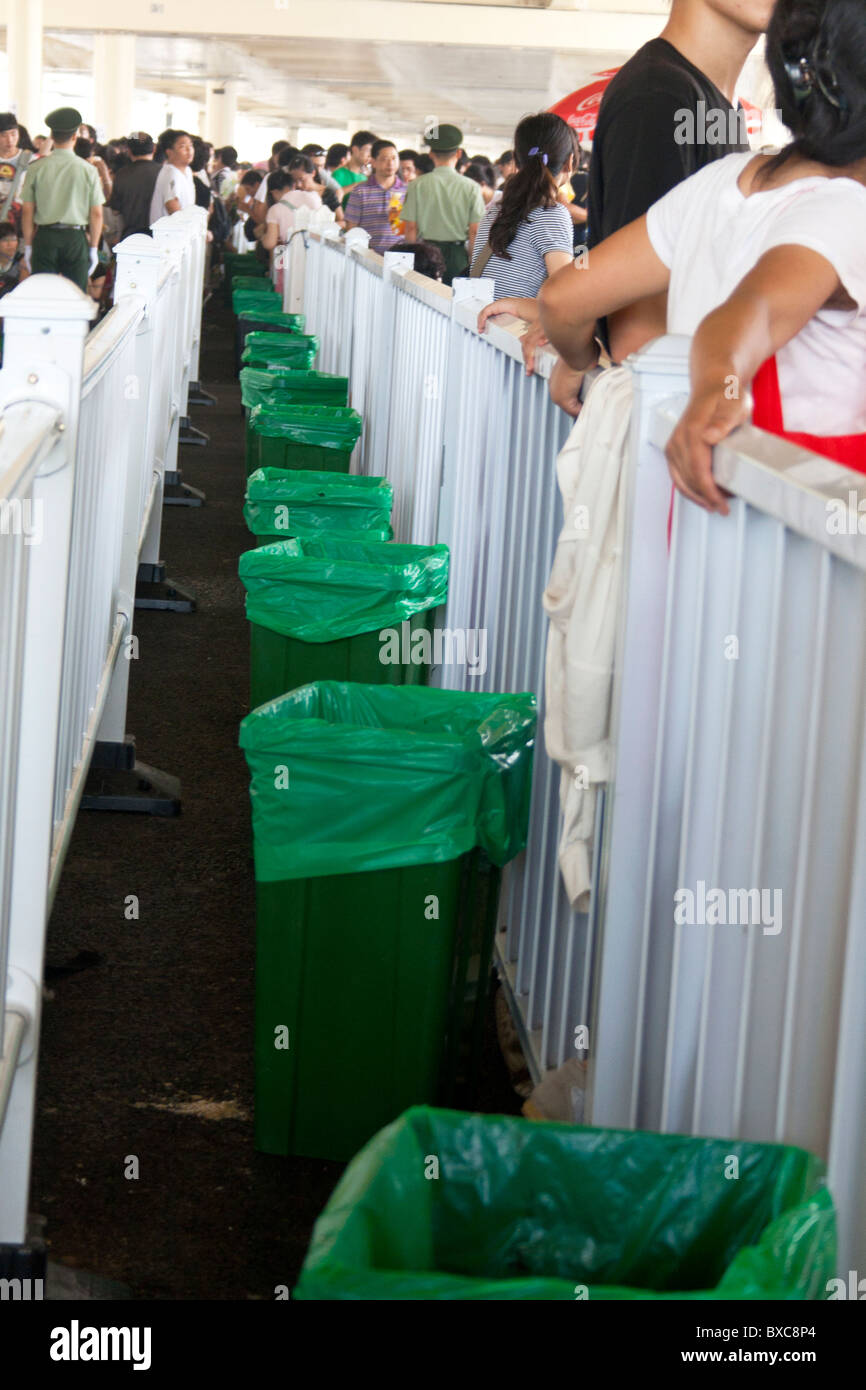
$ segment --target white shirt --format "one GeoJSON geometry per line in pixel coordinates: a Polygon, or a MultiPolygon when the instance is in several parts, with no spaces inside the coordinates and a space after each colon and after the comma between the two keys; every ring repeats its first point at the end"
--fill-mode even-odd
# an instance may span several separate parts
{"type": "Polygon", "coordinates": [[[195,204],[195,192],[194,177],[190,168],[180,168],[165,162],[161,168],[155,184],[150,207],[150,224],[167,214],[165,205],[168,201],[178,199],[181,210],[195,204]]]}
{"type": "Polygon", "coordinates": [[[671,190],[647,211],[647,230],[655,251],[671,272],[667,317],[668,332],[692,335],[707,314],[722,304],[768,250],[784,245],[802,245],[820,254],[834,267],[857,310],[821,310],[777,355],[785,430],[822,435],[866,433],[866,187],[848,178],[807,177],[744,197],[736,182],[753,155],[741,152],[713,162],[671,190]]]}
{"type": "Polygon", "coordinates": [[[287,243],[294,227],[295,220],[294,213],[297,208],[306,207],[314,211],[322,207],[321,197],[316,193],[299,190],[287,190],[279,201],[269,208],[266,217],[266,223],[276,223],[278,227],[278,239],[281,244],[287,243]]]}

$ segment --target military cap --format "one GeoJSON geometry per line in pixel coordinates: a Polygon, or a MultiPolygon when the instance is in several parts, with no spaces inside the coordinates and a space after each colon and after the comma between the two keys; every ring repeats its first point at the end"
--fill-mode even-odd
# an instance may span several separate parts
{"type": "Polygon", "coordinates": [[[462,147],[463,141],[463,133],[458,127],[448,124],[433,127],[431,134],[427,137],[425,142],[431,151],[438,153],[450,153],[462,147]]]}
{"type": "Polygon", "coordinates": [[[69,134],[75,132],[82,123],[83,118],[77,109],[69,107],[54,109],[45,119],[45,124],[52,133],[69,134]]]}

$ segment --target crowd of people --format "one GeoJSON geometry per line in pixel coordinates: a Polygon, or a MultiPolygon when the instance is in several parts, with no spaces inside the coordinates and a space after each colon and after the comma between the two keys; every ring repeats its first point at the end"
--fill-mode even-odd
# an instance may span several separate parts
{"type": "MultiPolygon", "coordinates": [[[[374,251],[411,250],[419,272],[448,283],[468,271],[480,228],[484,245],[489,222],[497,214],[506,182],[517,174],[523,133],[533,134],[531,122],[518,129],[518,155],[507,149],[496,162],[464,152],[462,131],[444,124],[428,139],[426,151],[402,147],[365,129],[354,132],[348,144],[292,146],[288,140],[276,140],[266,161],[242,162],[234,146],[218,147],[179,128],[165,130],[156,138],[142,131],[101,143],[73,108],[62,108],[46,118],[51,134],[32,140],[12,113],[0,114],[0,294],[7,292],[32,270],[35,241],[40,243],[35,266],[67,274],[107,307],[111,291],[111,252],[120,238],[149,230],[155,219],[196,203],[208,210],[209,239],[217,249],[230,241],[266,257],[292,237],[298,208],[327,209],[342,229],[363,228],[374,251]],[[28,168],[55,153],[75,157],[61,178],[54,161],[24,188],[28,168]],[[75,184],[77,194],[60,216],[47,185],[75,184]],[[49,229],[57,245],[49,257],[49,229]],[[36,207],[37,188],[44,207],[36,207]],[[57,236],[75,230],[78,237],[57,236]]],[[[586,157],[562,120],[540,116],[536,122],[554,121],[564,134],[569,156],[557,170],[557,225],[563,246],[581,243],[586,223],[586,157]]],[[[513,286],[515,278],[500,267],[502,293],[513,286]]]]}
{"type": "Polygon", "coordinates": [[[196,203],[207,210],[210,242],[246,246],[265,259],[293,236],[298,209],[326,209],[343,229],[362,228],[373,251],[411,250],[418,271],[447,283],[466,274],[494,280],[494,301],[480,314],[479,328],[506,311],[527,321],[523,352],[530,371],[539,344],[549,341],[559,352],[550,392],[563,410],[578,414],[583,374],[602,356],[615,363],[665,330],[694,333],[705,376],[675,436],[675,481],[691,499],[723,511],[724,499],[710,477],[710,444],[742,418],[745,389],[725,403],[707,383],[721,358],[744,387],[755,383],[758,422],[804,439],[807,416],[835,439],[829,454],[866,470],[866,398],[860,387],[866,362],[862,220],[866,202],[866,14],[860,0],[673,0],[668,25],[621,68],[605,91],[590,157],[561,117],[546,111],[519,120],[511,147],[495,162],[465,153],[462,130],[448,123],[430,130],[423,153],[361,128],[346,144],[294,146],[280,139],[259,164],[243,163],[232,146],[218,148],[182,130],[165,130],[156,140],[142,131],[101,145],[76,110],[63,107],[46,118],[51,135],[31,139],[12,113],[0,113],[0,294],[32,270],[58,270],[107,303],[112,248],[122,236],[147,231],[155,219],[196,203]],[[734,94],[745,59],[763,32],[778,106],[794,140],[780,152],[753,154],[734,94]],[[722,115],[721,138],[681,140],[683,113],[722,115]],[[807,341],[811,352],[839,362],[818,388],[803,356],[807,341]]]}

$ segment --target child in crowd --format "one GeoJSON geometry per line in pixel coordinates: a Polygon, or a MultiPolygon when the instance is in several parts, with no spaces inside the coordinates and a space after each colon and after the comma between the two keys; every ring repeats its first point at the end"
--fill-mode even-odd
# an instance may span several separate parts
{"type": "Polygon", "coordinates": [[[0,297],[13,289],[28,273],[24,264],[23,252],[19,248],[19,239],[14,224],[7,221],[0,224],[0,297]]]}

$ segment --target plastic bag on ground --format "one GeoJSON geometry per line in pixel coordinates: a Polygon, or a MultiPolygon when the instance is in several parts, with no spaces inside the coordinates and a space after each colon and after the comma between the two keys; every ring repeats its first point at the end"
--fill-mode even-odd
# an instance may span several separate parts
{"type": "Polygon", "coordinates": [[[309,470],[265,468],[256,470],[248,477],[244,516],[251,533],[282,539],[294,537],[311,538],[335,530],[370,540],[389,541],[393,535],[390,520],[394,489],[384,478],[309,470]]]}
{"type": "Polygon", "coordinates": [[[501,867],[526,845],[537,702],[532,694],[476,694],[419,686],[395,686],[322,681],[296,689],[254,710],[241,724],[240,740],[250,769],[256,879],[261,883],[448,861],[477,846],[501,867]],[[287,767],[290,792],[274,768],[287,767]]]}
{"type": "Polygon", "coordinates": [[[238,571],[246,590],[246,613],[249,620],[283,635],[306,642],[323,643],[399,625],[414,615],[445,603],[447,596],[449,551],[445,545],[417,546],[325,538],[281,541],[242,554],[238,571]]]}
{"type": "Polygon", "coordinates": [[[802,1149],[780,1145],[570,1126],[415,1107],[379,1133],[352,1161],[316,1224],[295,1299],[574,1300],[579,1286],[593,1299],[766,1300],[822,1299],[835,1266],[835,1216],[820,1160],[802,1149]],[[438,1161],[437,1181],[428,1180],[430,1155],[438,1161]],[[731,1179],[730,1158],[737,1159],[738,1177],[731,1179]]]}

